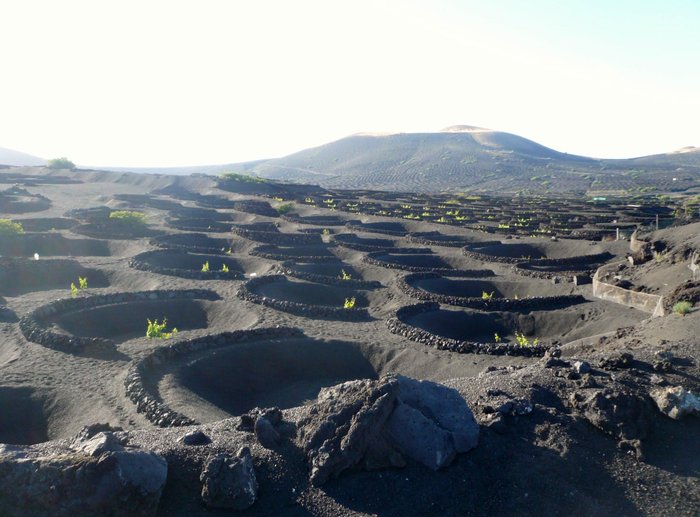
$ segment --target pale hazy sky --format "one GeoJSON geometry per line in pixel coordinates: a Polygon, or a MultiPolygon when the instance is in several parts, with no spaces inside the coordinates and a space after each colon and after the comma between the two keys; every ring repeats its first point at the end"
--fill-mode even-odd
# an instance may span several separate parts
{"type": "Polygon", "coordinates": [[[279,156],[363,131],[433,131],[455,124],[476,125],[516,133],[561,151],[600,157],[624,157],[670,151],[686,145],[700,145],[700,0],[278,0],[163,0],[2,0],[0,7],[0,145],[48,158],[66,155],[78,164],[140,166],[212,164],[279,156]]]}

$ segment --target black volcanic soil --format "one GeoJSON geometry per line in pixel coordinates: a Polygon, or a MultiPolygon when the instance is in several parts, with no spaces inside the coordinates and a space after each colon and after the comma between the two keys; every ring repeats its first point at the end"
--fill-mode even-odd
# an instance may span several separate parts
{"type": "Polygon", "coordinates": [[[377,377],[377,372],[357,344],[337,341],[326,342],[309,339],[250,343],[223,349],[188,363],[178,370],[170,382],[179,384],[231,416],[241,415],[254,407],[267,407],[276,406],[287,409],[313,401],[322,387],[331,386],[348,380],[377,377]]]}
{"type": "Polygon", "coordinates": [[[446,259],[436,254],[380,254],[377,258],[385,262],[397,264],[405,266],[441,269],[451,269],[455,267],[446,259]]]}
{"type": "Polygon", "coordinates": [[[67,238],[62,235],[54,233],[28,233],[21,235],[0,235],[0,255],[16,257],[33,257],[36,252],[41,256],[107,256],[111,254],[109,244],[105,241],[80,238],[67,238]]]}
{"type": "Polygon", "coordinates": [[[342,271],[351,276],[352,279],[363,279],[362,275],[358,271],[358,270],[350,265],[341,262],[335,263],[302,263],[300,262],[292,264],[293,270],[314,274],[335,278],[339,278],[342,277],[342,271]]]}
{"type": "Polygon", "coordinates": [[[252,260],[247,256],[243,256],[223,254],[214,255],[210,254],[187,252],[183,250],[157,250],[137,255],[134,259],[154,267],[172,270],[181,270],[189,272],[201,272],[203,267],[208,264],[210,272],[220,272],[225,265],[231,273],[247,274],[253,272],[263,272],[265,268],[258,262],[252,260]]]}
{"type": "Polygon", "coordinates": [[[436,294],[461,297],[472,297],[481,298],[483,293],[492,294],[494,298],[522,299],[527,297],[540,296],[551,296],[567,294],[569,290],[559,285],[555,285],[550,282],[539,280],[500,280],[468,279],[439,277],[415,280],[409,283],[414,287],[436,294]]]}
{"type": "Polygon", "coordinates": [[[99,288],[109,286],[109,281],[105,273],[101,270],[86,268],[77,261],[60,259],[0,259],[0,294],[15,296],[34,291],[41,291],[51,289],[68,289],[71,283],[79,286],[79,277],[86,278],[90,288],[99,288]]]}
{"type": "MultiPolygon", "coordinates": [[[[700,310],[654,318],[640,311],[592,297],[591,285],[537,281],[517,275],[509,265],[490,262],[496,276],[486,279],[450,278],[419,283],[432,292],[479,296],[484,291],[508,297],[578,294],[588,302],[552,311],[485,313],[448,308],[414,317],[409,323],[445,336],[490,341],[498,327],[504,340],[520,329],[531,338],[562,341],[560,360],[456,353],[437,349],[389,332],[386,322],[399,308],[416,302],[397,287],[406,272],[364,263],[364,252],[342,247],[306,246],[278,248],[296,269],[335,277],[343,268],[355,278],[380,282],[386,288],[369,291],[343,288],[292,279],[260,288],[271,296],[339,307],[349,295],[366,305],[371,318],[349,322],[300,316],[238,299],[236,292],[246,279],[196,280],[130,268],[129,259],[155,249],[177,249],[191,271],[201,268],[200,260],[232,260],[250,276],[272,273],[279,261],[250,255],[258,245],[227,233],[182,231],[169,227],[166,219],[214,214],[178,209],[174,200],[230,207],[260,190],[303,204],[305,196],[321,196],[319,188],[254,183],[245,195],[217,188],[217,179],[200,174],[188,177],[18,168],[2,170],[0,182],[26,183],[26,190],[50,200],[35,223],[26,222],[28,234],[17,237],[0,236],[0,255],[22,261],[40,253],[36,273],[15,273],[0,260],[0,302],[20,317],[69,293],[67,280],[80,271],[87,274],[91,287],[79,296],[149,290],[211,289],[220,300],[164,299],[97,307],[69,314],[54,314],[53,331],[117,340],[119,354],[107,357],[66,353],[25,340],[16,320],[0,319],[0,442],[34,444],[42,451],[54,451],[56,440],[70,441],[82,426],[106,421],[129,431],[129,444],[155,450],[168,460],[168,478],[157,515],[200,516],[224,514],[205,509],[201,502],[200,468],[211,454],[250,446],[260,486],[259,499],[243,516],[303,516],[624,515],[699,515],[700,505],[700,418],[675,421],[662,415],[649,400],[649,392],[665,384],[700,393],[700,310]],[[457,389],[470,405],[480,426],[479,446],[437,473],[411,463],[404,469],[346,473],[319,488],[308,485],[308,467],[299,450],[288,441],[273,451],[261,447],[253,435],[237,431],[238,414],[255,405],[283,405],[285,421],[293,423],[313,412],[317,389],[345,379],[371,377],[391,372],[442,382],[457,389]],[[177,441],[193,428],[158,429],[125,394],[124,380],[131,365],[173,341],[145,339],[146,318],[164,318],[181,330],[178,340],[250,328],[292,326],[303,330],[305,338],[234,345],[182,358],[149,379],[157,396],[174,409],[205,423],[197,426],[212,438],[213,444],[192,448],[177,441]],[[594,425],[595,418],[571,406],[572,395],[586,395],[600,388],[635,394],[648,409],[649,430],[642,440],[643,459],[637,459],[630,447],[594,425]],[[163,236],[124,239],[75,237],[64,223],[48,227],[76,209],[120,207],[139,203],[154,231],[166,232],[163,236]],[[529,401],[531,413],[504,416],[502,425],[492,425],[492,415],[508,401],[529,401]],[[622,351],[635,355],[630,366],[616,370],[597,366],[622,351]],[[50,273],[50,256],[72,261],[66,273],[50,273]],[[296,263],[300,257],[319,255],[338,258],[332,263],[296,263]],[[592,364],[592,375],[577,375],[573,365],[582,359],[592,364]],[[658,367],[659,353],[671,353],[669,364],[658,367]]],[[[693,295],[681,287],[690,278],[689,253],[698,248],[696,226],[678,226],[655,233],[652,238],[667,244],[667,253],[623,272],[637,284],[660,294],[693,295]]],[[[579,256],[608,251],[623,263],[630,243],[524,237],[504,240],[494,251],[534,257],[531,247],[550,258],[579,256]]],[[[460,269],[484,269],[483,262],[464,256],[460,248],[434,247],[435,253],[416,256],[385,253],[394,261],[425,266],[426,260],[460,269]]],[[[450,197],[363,192],[332,193],[337,200],[378,205],[404,198],[416,206],[436,205],[450,197]]],[[[495,237],[468,228],[397,218],[397,223],[410,232],[451,232],[472,243],[495,237]]],[[[303,231],[304,225],[271,215],[232,211],[218,220],[240,224],[279,223],[285,234],[303,231]]],[[[358,240],[403,248],[422,246],[395,235],[368,234],[358,240]]],[[[609,221],[619,218],[614,203],[589,208],[581,201],[574,210],[609,221]]],[[[303,206],[302,218],[325,217],[333,213],[320,206],[303,206]]],[[[489,198],[463,203],[477,214],[488,208],[489,198]]],[[[515,199],[497,210],[519,211],[527,200],[515,199]]],[[[363,222],[386,224],[361,207],[363,222]]],[[[635,425],[618,406],[622,430],[635,425]]],[[[560,211],[576,201],[552,200],[560,211]]],[[[549,204],[538,201],[532,210],[548,211],[549,204]]],[[[0,218],[30,218],[0,211],[0,218]]],[[[338,201],[340,217],[361,217],[344,212],[338,201]]]]}
{"type": "Polygon", "coordinates": [[[355,308],[364,308],[368,306],[368,300],[362,293],[352,289],[292,279],[288,278],[282,281],[259,286],[252,290],[257,294],[271,298],[310,305],[315,305],[342,308],[346,299],[355,298],[355,308]]]}
{"type": "Polygon", "coordinates": [[[559,341],[564,343],[605,333],[618,328],[618,318],[626,316],[628,325],[643,320],[644,315],[604,302],[593,302],[571,308],[542,311],[535,311],[525,314],[498,312],[483,312],[443,308],[439,310],[419,314],[408,319],[408,323],[436,335],[453,339],[472,342],[494,342],[496,332],[505,341],[514,342],[516,331],[532,339],[538,338],[543,342],[559,341]]]}
{"type": "Polygon", "coordinates": [[[162,321],[166,318],[168,322],[168,330],[175,326],[179,330],[205,329],[209,324],[209,314],[215,306],[216,302],[186,299],[175,299],[171,300],[153,300],[123,303],[101,306],[90,309],[61,314],[51,319],[55,327],[66,333],[82,337],[96,337],[107,338],[117,341],[123,341],[145,335],[147,319],[162,321]]]}
{"type": "Polygon", "coordinates": [[[33,444],[48,441],[48,419],[45,413],[47,402],[38,391],[27,387],[0,387],[0,413],[3,417],[0,421],[0,443],[19,444],[33,444]]]}

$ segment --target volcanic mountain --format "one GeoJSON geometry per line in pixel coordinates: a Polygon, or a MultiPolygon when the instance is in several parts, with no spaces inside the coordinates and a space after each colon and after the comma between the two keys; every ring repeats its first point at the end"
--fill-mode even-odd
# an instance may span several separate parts
{"type": "Polygon", "coordinates": [[[32,155],[9,149],[0,147],[0,165],[21,166],[37,166],[46,164],[46,160],[32,155]]]}
{"type": "Polygon", "coordinates": [[[402,133],[390,134],[360,133],[317,147],[305,150],[280,158],[232,165],[228,170],[271,179],[313,183],[329,188],[372,189],[402,191],[469,191],[577,192],[633,190],[684,191],[694,186],[700,178],[700,152],[695,148],[686,148],[673,153],[621,160],[603,160],[562,153],[517,135],[478,127],[461,125],[449,127],[435,133],[402,133]]]}

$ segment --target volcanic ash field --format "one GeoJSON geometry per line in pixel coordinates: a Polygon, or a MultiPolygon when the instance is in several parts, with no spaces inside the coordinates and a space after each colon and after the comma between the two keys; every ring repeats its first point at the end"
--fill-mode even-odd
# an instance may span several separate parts
{"type": "Polygon", "coordinates": [[[241,178],[189,177],[19,168],[0,170],[0,515],[206,515],[237,511],[244,515],[700,515],[700,343],[700,223],[676,221],[672,203],[520,198],[328,190],[241,178]],[[659,215],[660,229],[648,226],[659,215]]]}

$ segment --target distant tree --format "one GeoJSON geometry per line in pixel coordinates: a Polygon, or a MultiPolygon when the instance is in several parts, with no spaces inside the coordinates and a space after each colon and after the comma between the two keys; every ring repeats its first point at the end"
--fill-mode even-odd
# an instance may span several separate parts
{"type": "Polygon", "coordinates": [[[75,164],[71,161],[65,157],[50,159],[47,163],[48,168],[55,169],[71,169],[69,170],[75,169],[75,164]]]}

